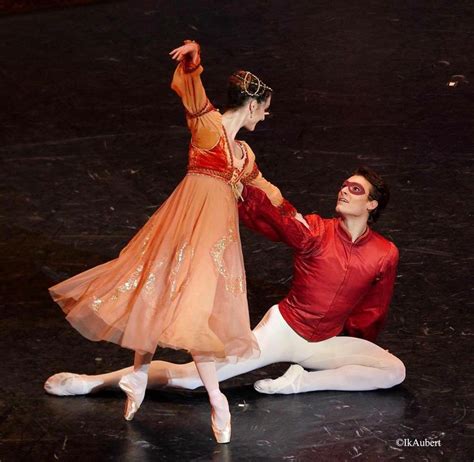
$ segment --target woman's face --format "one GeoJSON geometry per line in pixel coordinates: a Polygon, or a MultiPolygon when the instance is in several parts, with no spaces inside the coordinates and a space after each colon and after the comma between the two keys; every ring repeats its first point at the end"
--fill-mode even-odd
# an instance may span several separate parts
{"type": "Polygon", "coordinates": [[[265,120],[265,116],[269,115],[269,110],[271,102],[271,95],[264,101],[258,104],[257,100],[253,99],[248,102],[248,115],[246,123],[244,127],[250,131],[254,131],[257,124],[262,121],[265,120]]]}

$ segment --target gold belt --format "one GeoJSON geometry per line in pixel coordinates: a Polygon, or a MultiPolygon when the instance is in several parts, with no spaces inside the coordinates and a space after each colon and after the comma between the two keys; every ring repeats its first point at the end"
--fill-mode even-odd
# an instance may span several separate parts
{"type": "Polygon", "coordinates": [[[216,170],[201,168],[189,168],[187,174],[190,175],[198,175],[209,176],[215,178],[224,182],[230,186],[237,201],[239,199],[244,200],[238,190],[237,185],[241,179],[242,175],[236,168],[232,174],[228,172],[224,172],[216,170]]]}

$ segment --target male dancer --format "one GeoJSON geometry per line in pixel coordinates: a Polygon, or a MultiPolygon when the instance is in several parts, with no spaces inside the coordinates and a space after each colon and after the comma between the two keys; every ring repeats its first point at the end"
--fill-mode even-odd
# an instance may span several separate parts
{"type": "MultiPolygon", "coordinates": [[[[257,391],[270,394],[279,393],[285,394],[324,390],[368,390],[393,387],[405,379],[405,367],[398,358],[373,343],[384,324],[392,294],[398,260],[398,251],[394,244],[370,229],[368,223],[375,222],[389,201],[389,191],[381,177],[369,168],[359,168],[342,185],[338,194],[336,208],[339,218],[324,219],[315,214],[292,217],[286,215],[272,205],[264,193],[256,188],[245,187],[242,193],[243,199],[239,206],[240,219],[249,227],[272,239],[284,241],[295,250],[293,283],[289,293],[284,300],[269,309],[254,331],[261,350],[261,357],[233,363],[217,363],[219,381],[277,362],[295,362],[280,378],[259,380],[254,385],[257,391]]],[[[60,396],[86,394],[108,387],[117,387],[120,379],[130,368],[93,376],[62,373],[54,375],[45,382],[46,392],[60,396]]],[[[176,364],[163,361],[153,361],[149,371],[148,388],[172,387],[194,389],[202,385],[194,363],[176,364]]]]}

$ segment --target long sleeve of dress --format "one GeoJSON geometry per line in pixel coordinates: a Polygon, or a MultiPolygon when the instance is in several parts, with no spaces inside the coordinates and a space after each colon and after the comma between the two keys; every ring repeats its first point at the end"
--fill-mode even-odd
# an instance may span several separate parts
{"type": "Polygon", "coordinates": [[[257,165],[255,161],[252,172],[245,183],[264,191],[273,206],[279,207],[281,213],[285,215],[293,216],[296,214],[296,210],[290,202],[283,197],[279,188],[264,178],[257,165]]]}
{"type": "Polygon", "coordinates": [[[174,73],[171,87],[180,97],[186,111],[188,126],[191,132],[193,145],[199,148],[206,149],[210,149],[216,145],[220,137],[221,117],[217,110],[214,109],[207,96],[201,80],[201,76],[203,69],[200,60],[199,54],[193,63],[188,57],[179,64],[174,73]]]}
{"type": "Polygon", "coordinates": [[[242,222],[248,227],[272,240],[284,242],[291,247],[297,250],[305,250],[314,244],[315,240],[315,236],[313,232],[296,219],[290,216],[281,213],[278,207],[274,207],[264,191],[254,187],[245,186],[242,196],[244,200],[239,205],[239,216],[242,222]]]}
{"type": "Polygon", "coordinates": [[[389,306],[392,297],[399,256],[398,250],[393,243],[382,265],[381,271],[370,290],[366,295],[351,313],[344,326],[344,332],[350,336],[362,338],[366,340],[374,342],[384,325],[388,314],[389,306]]]}

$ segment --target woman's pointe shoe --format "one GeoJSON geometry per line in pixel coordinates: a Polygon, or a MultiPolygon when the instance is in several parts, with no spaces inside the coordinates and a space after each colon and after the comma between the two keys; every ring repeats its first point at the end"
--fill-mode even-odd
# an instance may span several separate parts
{"type": "Polygon", "coordinates": [[[119,387],[126,393],[127,397],[124,413],[124,418],[128,421],[133,419],[140,406],[143,401],[146,390],[148,376],[145,372],[135,371],[125,375],[119,380],[119,387]]]}
{"type": "Polygon", "coordinates": [[[62,372],[54,375],[48,378],[44,385],[44,388],[47,393],[58,396],[64,396],[85,395],[90,393],[98,386],[103,384],[103,381],[92,376],[82,375],[65,372],[62,372]]]}
{"type": "Polygon", "coordinates": [[[231,417],[230,413],[228,409],[228,405],[227,398],[222,393],[218,392],[213,394],[211,404],[212,408],[211,415],[211,424],[212,428],[215,438],[218,443],[229,443],[231,438],[231,417]],[[216,408],[222,411],[223,410],[229,412],[229,416],[227,421],[223,428],[219,428],[216,423],[217,418],[216,415],[216,409],[212,405],[212,401],[216,404],[216,408]],[[220,397],[217,397],[217,393],[219,393],[220,397]],[[224,406],[221,405],[225,402],[224,406]],[[216,403],[216,398],[218,400],[216,403]]]}
{"type": "Polygon", "coordinates": [[[217,428],[214,422],[215,418],[215,414],[214,410],[212,410],[211,415],[211,419],[212,429],[217,443],[229,443],[231,438],[231,419],[230,415],[229,418],[224,428],[225,429],[221,429],[217,428]]]}

